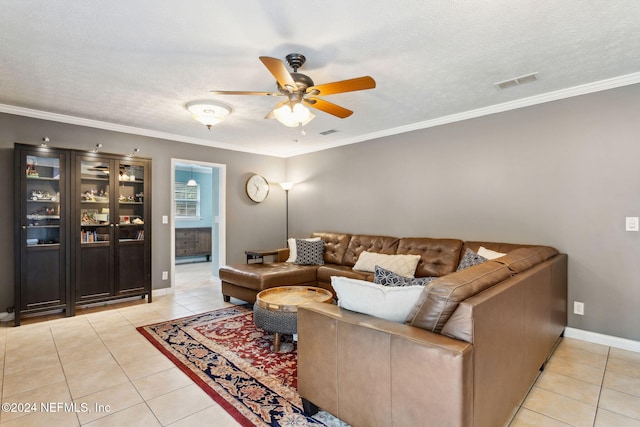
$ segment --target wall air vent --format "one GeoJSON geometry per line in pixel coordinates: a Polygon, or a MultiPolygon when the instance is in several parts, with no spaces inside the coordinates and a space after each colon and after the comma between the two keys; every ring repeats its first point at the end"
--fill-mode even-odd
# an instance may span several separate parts
{"type": "Polygon", "coordinates": [[[324,136],[329,135],[335,133],[339,132],[338,131],[334,129],[329,129],[331,130],[327,130],[319,133],[322,135],[326,135],[324,136]]]}
{"type": "Polygon", "coordinates": [[[495,83],[493,84],[496,88],[501,90],[520,85],[532,82],[537,80],[537,72],[536,72],[518,77],[511,79],[495,83]]]}

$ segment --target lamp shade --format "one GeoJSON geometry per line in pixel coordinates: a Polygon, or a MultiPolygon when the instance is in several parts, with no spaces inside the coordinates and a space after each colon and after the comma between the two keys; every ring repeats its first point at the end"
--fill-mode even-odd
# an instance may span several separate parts
{"type": "Polygon", "coordinates": [[[295,184],[292,182],[281,182],[280,185],[284,191],[288,191],[292,189],[295,184]]]}

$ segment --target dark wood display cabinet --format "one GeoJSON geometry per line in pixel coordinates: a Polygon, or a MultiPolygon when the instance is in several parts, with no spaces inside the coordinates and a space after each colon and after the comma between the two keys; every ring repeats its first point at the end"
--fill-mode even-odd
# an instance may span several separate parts
{"type": "Polygon", "coordinates": [[[75,315],[75,306],[128,297],[145,297],[151,303],[151,208],[150,193],[151,163],[150,159],[15,144],[15,299],[15,325],[19,326],[21,314],[63,310],[69,315],[75,315]]]}
{"type": "Polygon", "coordinates": [[[69,206],[67,193],[69,174],[69,155],[68,151],[36,147],[16,144],[14,152],[15,178],[15,233],[14,237],[15,253],[15,325],[20,325],[21,314],[25,314],[62,309],[69,315],[74,314],[70,296],[69,267],[67,261],[69,257],[69,232],[68,228],[69,206]]]}
{"type": "Polygon", "coordinates": [[[150,236],[151,232],[150,191],[150,161],[145,159],[75,152],[73,157],[74,165],[74,178],[71,191],[75,198],[72,220],[73,227],[72,238],[75,242],[73,255],[74,261],[73,281],[75,285],[75,304],[83,304],[134,296],[146,296],[151,303],[151,255],[150,236]]]}

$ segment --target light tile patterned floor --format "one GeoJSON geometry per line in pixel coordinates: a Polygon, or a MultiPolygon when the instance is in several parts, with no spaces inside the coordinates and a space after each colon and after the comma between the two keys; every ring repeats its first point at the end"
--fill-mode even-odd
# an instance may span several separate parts
{"type": "MultiPolygon", "coordinates": [[[[174,294],[155,296],[152,305],[139,301],[120,304],[107,308],[80,310],[77,316],[70,318],[55,316],[26,319],[19,328],[0,323],[0,338],[1,394],[3,403],[22,403],[35,402],[40,410],[40,404],[49,402],[51,413],[0,412],[0,425],[5,426],[190,426],[196,425],[223,427],[238,425],[229,415],[135,330],[136,326],[190,315],[228,306],[222,299],[219,285],[210,279],[211,263],[176,265],[176,283],[181,283],[174,294]],[[70,412],[57,403],[76,402],[79,412],[70,412]],[[92,412],[81,412],[84,404],[92,412]]],[[[560,345],[546,369],[540,376],[511,423],[511,427],[536,426],[640,426],[640,354],[566,338],[560,345]]]]}

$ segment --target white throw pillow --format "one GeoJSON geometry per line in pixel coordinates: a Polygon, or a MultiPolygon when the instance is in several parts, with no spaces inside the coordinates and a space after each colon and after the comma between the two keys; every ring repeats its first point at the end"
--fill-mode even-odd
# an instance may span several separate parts
{"type": "Polygon", "coordinates": [[[405,321],[424,289],[424,286],[413,286],[393,287],[385,286],[366,281],[336,276],[332,276],[331,281],[333,288],[337,294],[339,306],[349,310],[401,323],[405,321]]]}
{"type": "Polygon", "coordinates": [[[507,254],[498,252],[485,248],[481,245],[477,253],[477,254],[487,259],[492,260],[503,256],[507,254]]]}
{"type": "MultiPolygon", "coordinates": [[[[294,263],[297,259],[296,240],[295,238],[290,238],[287,240],[288,246],[290,251],[289,256],[286,262],[294,263]]],[[[316,237],[312,238],[307,238],[301,240],[313,241],[317,241],[321,240],[320,237],[316,237]]],[[[297,239],[300,240],[302,239],[297,239]]]]}
{"type": "Polygon", "coordinates": [[[391,255],[365,251],[359,254],[359,256],[353,268],[355,270],[369,272],[375,272],[375,266],[377,265],[383,268],[405,277],[414,278],[416,268],[420,259],[420,255],[391,255]]]}

